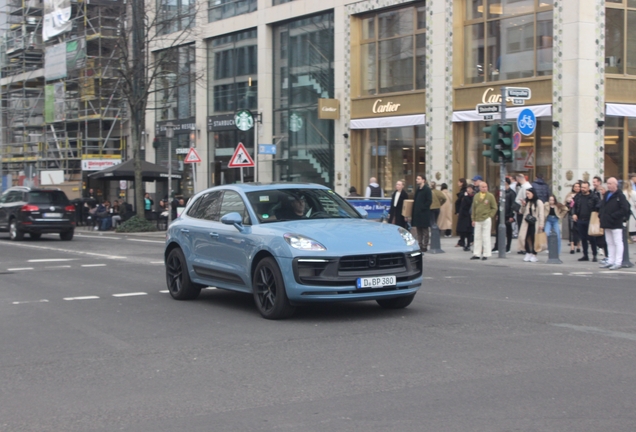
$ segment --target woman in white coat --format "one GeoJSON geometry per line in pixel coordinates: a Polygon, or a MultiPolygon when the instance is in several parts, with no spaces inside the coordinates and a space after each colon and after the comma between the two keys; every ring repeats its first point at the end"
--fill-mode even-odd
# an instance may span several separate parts
{"type": "Polygon", "coordinates": [[[632,241],[636,241],[636,192],[632,188],[631,182],[625,181],[623,188],[623,193],[627,199],[630,204],[630,212],[628,225],[628,229],[630,237],[632,241]]]}
{"type": "Polygon", "coordinates": [[[521,210],[523,215],[522,222],[518,237],[520,245],[526,252],[524,259],[527,262],[537,262],[536,252],[535,247],[535,235],[543,230],[545,223],[545,210],[544,203],[538,199],[534,188],[526,189],[526,199],[522,201],[522,206],[521,210]]]}

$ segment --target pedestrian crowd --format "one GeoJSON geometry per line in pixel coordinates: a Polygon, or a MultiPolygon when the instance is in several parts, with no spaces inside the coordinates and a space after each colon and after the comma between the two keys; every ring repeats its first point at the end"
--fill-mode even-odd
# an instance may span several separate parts
{"type": "MultiPolygon", "coordinates": [[[[568,230],[569,254],[583,253],[578,261],[599,262],[600,267],[614,270],[621,268],[624,250],[623,227],[627,226],[630,243],[636,240],[636,174],[631,174],[628,181],[621,182],[612,176],[604,182],[599,176],[594,177],[591,183],[585,180],[575,182],[563,201],[559,200],[540,173],[531,184],[523,173],[505,178],[504,206],[503,211],[506,237],[504,242],[506,253],[510,253],[514,238],[517,238],[517,253],[523,255],[524,262],[539,262],[538,253],[547,250],[548,236],[554,234],[557,238],[557,253],[561,255],[562,227],[568,230]],[[599,260],[601,252],[605,257],[599,260]]],[[[422,252],[427,252],[430,244],[430,228],[439,229],[440,235],[452,237],[453,213],[456,217],[455,232],[460,237],[455,247],[462,247],[464,251],[473,252],[469,259],[486,261],[499,248],[499,240],[492,241],[493,230],[498,237],[497,223],[501,213],[501,204],[499,188],[493,188],[495,195],[481,176],[475,175],[470,182],[463,178],[459,179],[457,192],[453,203],[447,184],[443,183],[438,191],[435,181],[428,183],[424,175],[418,175],[412,202],[406,205],[409,199],[404,179],[396,182],[386,222],[412,229],[422,252]]],[[[371,178],[365,196],[378,198],[385,195],[376,178],[371,178]]]]}

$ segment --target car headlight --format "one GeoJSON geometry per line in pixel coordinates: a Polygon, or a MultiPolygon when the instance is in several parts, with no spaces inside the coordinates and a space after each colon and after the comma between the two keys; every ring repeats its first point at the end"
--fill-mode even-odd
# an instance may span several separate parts
{"type": "Polygon", "coordinates": [[[407,245],[410,246],[414,245],[416,242],[416,240],[411,233],[407,230],[401,227],[398,227],[398,231],[407,245]]]}
{"type": "Polygon", "coordinates": [[[288,233],[283,235],[288,244],[295,249],[313,251],[326,251],[326,249],[323,245],[316,241],[310,238],[301,235],[288,233]]]}

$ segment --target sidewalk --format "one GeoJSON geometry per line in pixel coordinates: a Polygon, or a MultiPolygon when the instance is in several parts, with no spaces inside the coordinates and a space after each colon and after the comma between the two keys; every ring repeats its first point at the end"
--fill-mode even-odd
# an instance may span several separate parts
{"type": "MultiPolygon", "coordinates": [[[[590,262],[580,262],[577,260],[583,256],[582,252],[580,253],[570,254],[570,249],[567,241],[562,241],[562,255],[559,257],[563,264],[547,264],[548,257],[548,253],[542,252],[536,255],[540,262],[534,263],[522,261],[525,255],[517,254],[518,248],[518,239],[513,239],[511,246],[511,251],[504,260],[498,257],[498,252],[492,252],[492,256],[486,261],[469,260],[473,255],[472,251],[467,253],[460,247],[455,247],[458,241],[458,237],[447,238],[441,237],[441,249],[446,253],[440,254],[433,254],[429,252],[425,253],[425,263],[444,262],[464,263],[465,264],[473,263],[478,264],[482,263],[492,265],[503,266],[508,267],[521,265],[529,267],[534,266],[540,266],[542,270],[551,269],[555,272],[563,271],[570,272],[580,272],[604,270],[599,268],[600,262],[592,262],[591,248],[589,251],[590,262]]],[[[636,264],[636,244],[628,245],[630,252],[630,261],[636,264]]],[[[636,273],[636,267],[631,268],[624,268],[618,271],[624,271],[636,273]]],[[[600,252],[598,256],[599,261],[604,257],[600,252]]],[[[492,245],[494,246],[496,237],[492,237],[492,245]]]]}

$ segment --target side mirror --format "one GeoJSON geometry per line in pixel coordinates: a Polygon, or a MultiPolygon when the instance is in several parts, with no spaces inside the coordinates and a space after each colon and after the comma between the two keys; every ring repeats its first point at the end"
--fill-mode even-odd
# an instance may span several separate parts
{"type": "Polygon", "coordinates": [[[363,217],[361,218],[367,219],[368,217],[368,212],[363,208],[359,207],[355,207],[356,211],[363,217]]]}
{"type": "Polygon", "coordinates": [[[226,225],[234,225],[238,230],[242,232],[243,230],[243,218],[240,214],[236,212],[232,212],[227,214],[221,218],[221,222],[226,225]]]}

